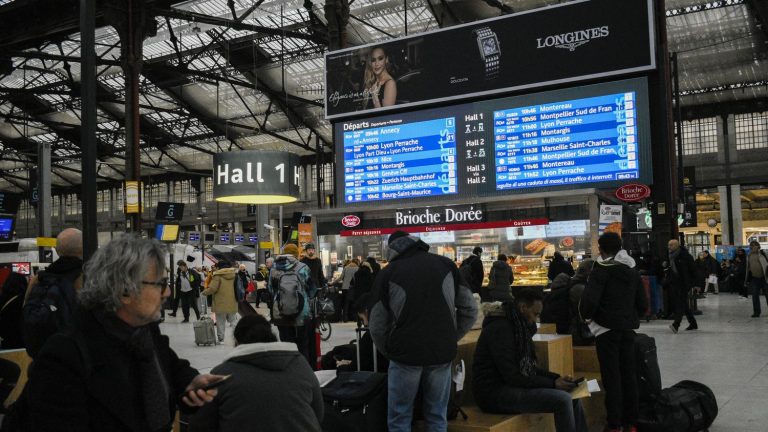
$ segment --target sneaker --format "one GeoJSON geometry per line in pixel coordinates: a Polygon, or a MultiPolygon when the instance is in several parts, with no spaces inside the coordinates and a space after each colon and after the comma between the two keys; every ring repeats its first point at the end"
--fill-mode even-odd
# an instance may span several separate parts
{"type": "Polygon", "coordinates": [[[168,313],[168,316],[172,317],[176,317],[176,313],[168,313]]]}
{"type": "Polygon", "coordinates": [[[673,333],[677,334],[679,326],[677,326],[674,324],[670,324],[669,328],[673,331],[673,333]]]}
{"type": "Polygon", "coordinates": [[[189,319],[185,319],[180,322],[182,323],[188,323],[189,321],[189,319]]]}
{"type": "Polygon", "coordinates": [[[751,315],[751,318],[759,318],[760,316],[760,314],[755,314],[751,315]]]}
{"type": "Polygon", "coordinates": [[[697,323],[692,323],[684,330],[688,331],[693,330],[698,330],[698,328],[697,323]]]}

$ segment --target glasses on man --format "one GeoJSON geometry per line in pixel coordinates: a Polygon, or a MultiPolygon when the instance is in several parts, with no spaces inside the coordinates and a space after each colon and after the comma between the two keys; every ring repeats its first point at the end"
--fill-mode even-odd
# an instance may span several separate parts
{"type": "Polygon", "coordinates": [[[169,288],[168,281],[169,283],[169,278],[165,277],[157,281],[142,281],[140,282],[144,285],[150,285],[155,286],[161,289],[161,293],[165,292],[169,288]]]}

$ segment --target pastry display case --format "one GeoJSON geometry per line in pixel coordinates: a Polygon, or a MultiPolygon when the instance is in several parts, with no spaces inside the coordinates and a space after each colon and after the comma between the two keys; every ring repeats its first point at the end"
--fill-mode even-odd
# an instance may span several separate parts
{"type": "Polygon", "coordinates": [[[548,282],[547,275],[549,261],[544,260],[539,256],[518,256],[512,265],[514,276],[513,286],[546,286],[548,282]]]}

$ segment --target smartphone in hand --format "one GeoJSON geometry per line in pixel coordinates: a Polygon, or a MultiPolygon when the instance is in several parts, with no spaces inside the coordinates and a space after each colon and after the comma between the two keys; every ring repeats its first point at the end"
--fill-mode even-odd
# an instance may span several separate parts
{"type": "Polygon", "coordinates": [[[212,383],[206,385],[199,389],[206,391],[218,387],[222,384],[232,376],[231,374],[227,375],[226,375],[221,379],[212,383]]]}
{"type": "Polygon", "coordinates": [[[577,378],[572,381],[573,383],[577,385],[584,381],[586,379],[583,376],[578,378],[577,378]]]}

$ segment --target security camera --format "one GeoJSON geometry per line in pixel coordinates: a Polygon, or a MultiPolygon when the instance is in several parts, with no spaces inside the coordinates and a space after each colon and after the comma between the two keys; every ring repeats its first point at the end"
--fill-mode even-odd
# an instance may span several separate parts
{"type": "Polygon", "coordinates": [[[274,226],[270,225],[265,223],[263,226],[265,226],[263,227],[269,230],[273,230],[274,228],[274,226]]]}

